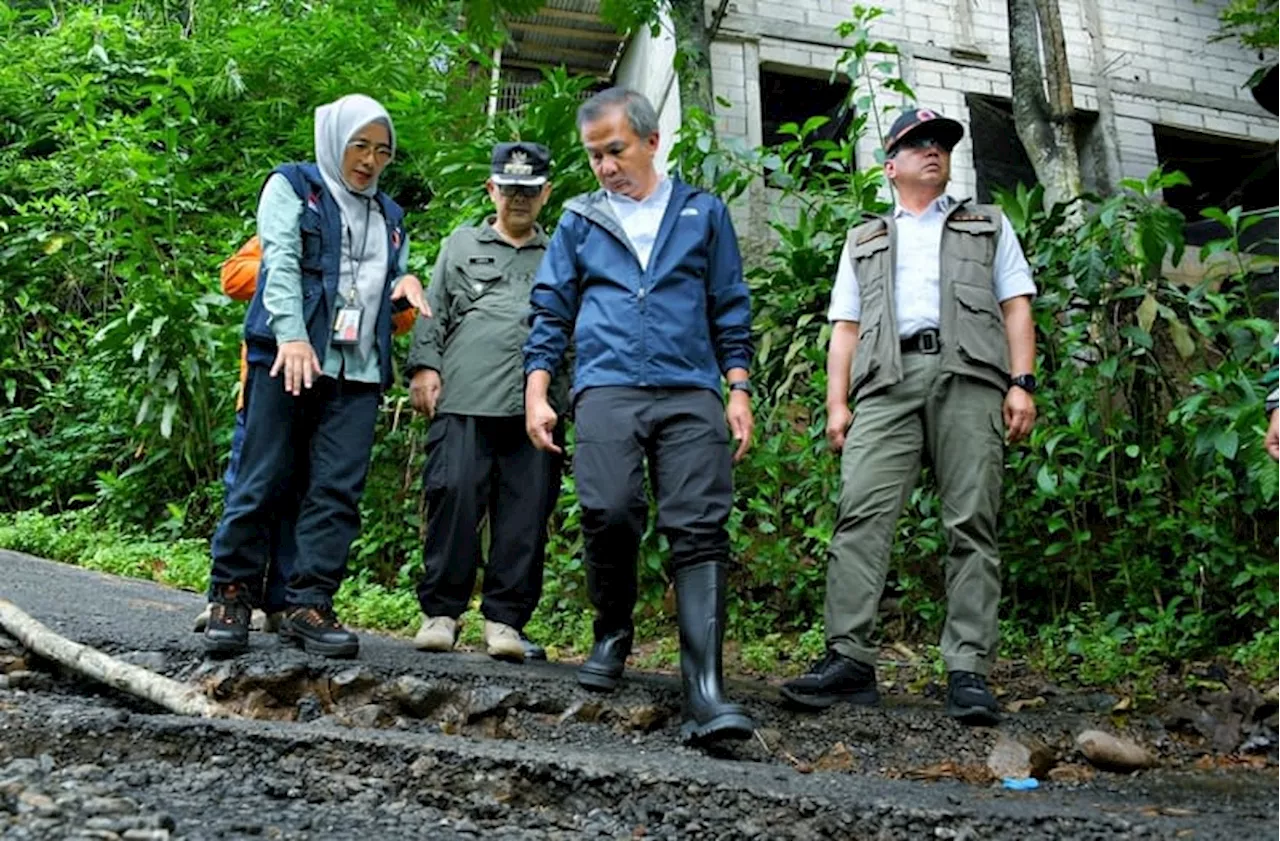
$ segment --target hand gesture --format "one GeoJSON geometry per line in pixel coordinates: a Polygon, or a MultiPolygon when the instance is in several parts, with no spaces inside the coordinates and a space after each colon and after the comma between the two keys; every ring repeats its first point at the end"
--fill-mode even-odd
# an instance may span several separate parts
{"type": "Polygon", "coordinates": [[[750,448],[752,441],[754,422],[753,415],[750,404],[750,397],[747,392],[735,390],[730,392],[726,415],[726,419],[733,438],[738,444],[733,457],[734,464],[740,462],[750,448]]]}
{"type": "Polygon", "coordinates": [[[296,397],[300,395],[303,388],[310,388],[317,377],[323,373],[312,345],[306,340],[295,340],[279,344],[276,360],[270,370],[270,376],[277,377],[282,370],[284,374],[284,389],[296,397]]]}
{"type": "Polygon", "coordinates": [[[439,372],[433,369],[421,369],[414,374],[410,384],[410,397],[413,408],[430,419],[434,418],[442,386],[442,382],[439,372]]]}
{"type": "Polygon", "coordinates": [[[1032,395],[1020,387],[1014,386],[1008,390],[1003,406],[1003,417],[1006,428],[1006,436],[1008,443],[1015,443],[1025,438],[1031,431],[1036,419],[1036,409],[1032,395]]]}
{"type": "Polygon", "coordinates": [[[842,452],[845,444],[847,432],[853,420],[853,413],[845,402],[829,408],[826,429],[826,436],[832,451],[838,454],[842,452]]]}
{"type": "Polygon", "coordinates": [[[415,275],[407,274],[399,278],[391,295],[391,300],[395,301],[404,298],[425,318],[432,318],[432,313],[420,281],[415,275]]]}
{"type": "Polygon", "coordinates": [[[526,408],[526,433],[536,448],[543,451],[560,454],[564,451],[555,443],[552,434],[558,421],[558,417],[547,400],[543,400],[527,403],[526,408]]]}

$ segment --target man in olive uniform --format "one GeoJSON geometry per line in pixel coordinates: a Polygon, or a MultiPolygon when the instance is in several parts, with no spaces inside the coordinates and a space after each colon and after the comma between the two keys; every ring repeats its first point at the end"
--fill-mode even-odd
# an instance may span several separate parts
{"type": "Polygon", "coordinates": [[[829,556],[826,602],[827,655],[805,675],[783,686],[784,697],[807,708],[823,708],[839,700],[868,705],[878,703],[873,630],[890,558],[895,524],[925,458],[936,476],[948,546],[946,573],[948,608],[941,648],[948,674],[947,714],[967,724],[996,724],[998,707],[984,679],[996,655],[1000,577],[996,530],[1005,446],[1028,435],[1035,421],[1035,339],[1031,308],[1035,285],[1013,229],[998,207],[959,201],[946,194],[951,151],[963,136],[963,126],[928,109],[905,112],[893,125],[885,142],[885,172],[897,190],[894,212],[851,230],[841,256],[829,314],[833,327],[828,360],[828,439],[842,458],[842,488],[829,556]]]}
{"type": "Polygon", "coordinates": [[[513,662],[546,657],[522,632],[541,595],[547,522],[558,495],[563,457],[536,449],[525,434],[522,347],[529,333],[531,283],[545,253],[548,239],[535,220],[551,192],[549,151],[537,143],[517,142],[496,144],[487,189],[497,212],[481,225],[456,229],[440,250],[428,296],[436,318],[419,320],[408,360],[412,405],[432,419],[428,435],[424,490],[428,508],[423,575],[417,589],[424,620],[414,644],[423,651],[450,651],[456,643],[459,617],[468,605],[482,555],[480,523],[488,514],[490,543],[483,583],[484,637],[489,655],[513,662]]]}

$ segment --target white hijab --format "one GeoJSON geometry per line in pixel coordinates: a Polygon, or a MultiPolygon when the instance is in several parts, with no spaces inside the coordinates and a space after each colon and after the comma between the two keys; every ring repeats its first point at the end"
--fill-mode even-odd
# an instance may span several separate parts
{"type": "Polygon", "coordinates": [[[394,160],[395,132],[388,112],[376,101],[364,95],[351,94],[316,109],[314,131],[316,161],[327,188],[337,204],[348,236],[344,237],[340,275],[340,290],[349,290],[353,284],[365,311],[360,333],[358,351],[362,358],[367,358],[374,348],[375,325],[383,294],[389,256],[380,206],[373,199],[377,192],[377,177],[359,191],[347,183],[342,175],[342,158],[347,145],[355,134],[371,123],[380,122],[387,126],[394,160]],[[378,234],[370,237],[370,229],[378,234]]]}
{"type": "Polygon", "coordinates": [[[316,109],[314,123],[314,140],[316,160],[327,187],[340,208],[345,223],[355,229],[354,219],[364,219],[368,201],[377,193],[377,178],[372,179],[367,187],[359,191],[346,183],[342,175],[342,159],[347,145],[355,134],[370,123],[381,122],[388,128],[393,160],[396,146],[395,132],[389,113],[376,100],[361,94],[351,94],[316,109]]]}

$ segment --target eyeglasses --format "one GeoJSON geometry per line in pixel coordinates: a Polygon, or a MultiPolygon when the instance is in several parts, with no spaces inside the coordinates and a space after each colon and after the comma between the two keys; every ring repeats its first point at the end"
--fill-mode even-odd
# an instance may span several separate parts
{"type": "Polygon", "coordinates": [[[372,151],[376,160],[381,163],[389,162],[394,152],[390,146],[383,144],[372,144],[365,140],[361,139],[357,139],[347,143],[347,148],[354,150],[362,157],[372,151]]]}
{"type": "Polygon", "coordinates": [[[497,185],[501,195],[509,198],[519,196],[532,199],[537,197],[542,191],[543,185],[527,185],[503,184],[497,185]]]}

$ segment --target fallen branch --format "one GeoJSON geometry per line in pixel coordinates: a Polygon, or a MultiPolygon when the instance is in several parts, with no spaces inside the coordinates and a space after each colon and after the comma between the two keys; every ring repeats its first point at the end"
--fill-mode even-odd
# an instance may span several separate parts
{"type": "Polygon", "coordinates": [[[31,651],[42,657],[106,685],[147,700],[177,714],[205,717],[233,717],[233,713],[205,696],[201,689],[184,684],[141,667],[120,661],[98,650],[62,637],[27,614],[8,600],[0,599],[0,626],[31,651]]]}

